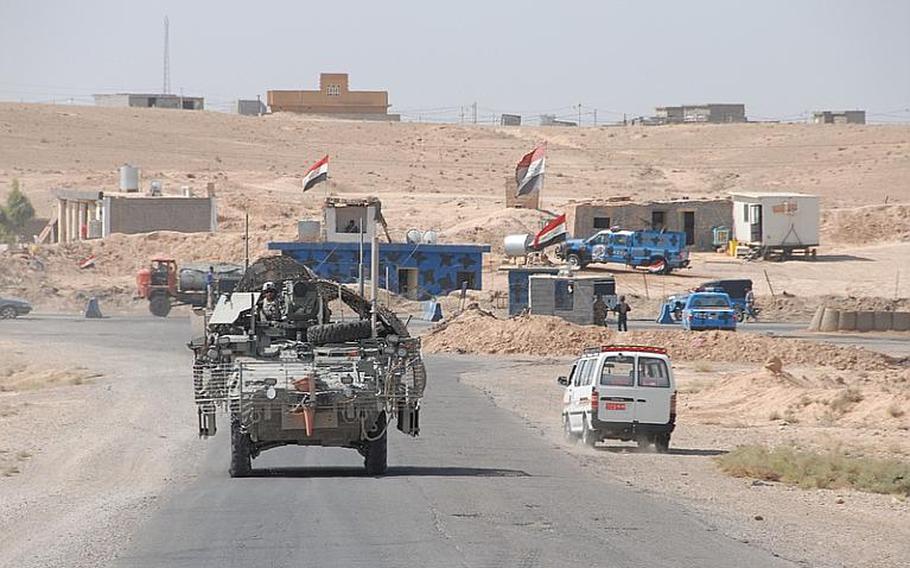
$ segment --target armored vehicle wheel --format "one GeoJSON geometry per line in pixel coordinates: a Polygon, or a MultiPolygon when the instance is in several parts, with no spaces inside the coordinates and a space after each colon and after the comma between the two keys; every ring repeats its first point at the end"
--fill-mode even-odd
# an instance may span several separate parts
{"type": "Polygon", "coordinates": [[[242,432],[238,421],[232,419],[231,426],[231,461],[229,471],[230,476],[234,478],[248,476],[251,472],[251,458],[249,445],[250,443],[249,436],[242,432]]]}
{"type": "Polygon", "coordinates": [[[671,437],[671,433],[665,433],[659,434],[654,439],[656,450],[661,453],[667,453],[669,450],[669,446],[671,437]]]}
{"type": "Polygon", "coordinates": [[[322,324],[310,326],[307,330],[307,341],[313,345],[321,345],[331,343],[341,343],[369,338],[372,334],[372,328],[370,320],[360,320],[353,322],[342,322],[326,324],[322,324]]]}
{"type": "Polygon", "coordinates": [[[379,416],[373,429],[368,435],[370,437],[376,436],[378,432],[382,431],[382,435],[372,441],[366,441],[364,455],[364,463],[366,471],[368,475],[381,475],[385,473],[387,469],[387,441],[386,418],[384,413],[379,416]]]}
{"type": "Polygon", "coordinates": [[[158,317],[167,317],[171,308],[170,298],[163,294],[158,294],[149,299],[149,309],[152,314],[158,317]]]}

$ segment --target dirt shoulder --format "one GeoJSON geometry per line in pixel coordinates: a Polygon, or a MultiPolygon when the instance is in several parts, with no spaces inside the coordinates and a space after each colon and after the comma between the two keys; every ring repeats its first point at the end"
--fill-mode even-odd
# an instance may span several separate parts
{"type": "MultiPolygon", "coordinates": [[[[763,412],[751,413],[745,408],[752,392],[765,389],[765,382],[775,380],[768,371],[755,371],[753,367],[694,362],[675,365],[680,389],[680,412],[670,454],[639,452],[634,444],[611,441],[590,449],[563,441],[560,420],[563,390],[554,378],[567,373],[571,358],[489,358],[491,371],[466,374],[461,380],[485,392],[499,406],[512,410],[534,429],[605,479],[626,484],[638,490],[677,500],[706,514],[735,536],[813,566],[869,566],[892,567],[904,565],[910,530],[910,503],[896,497],[841,490],[804,490],[780,484],[732,478],[720,473],[713,458],[742,444],[789,444],[808,449],[842,448],[856,455],[883,455],[908,457],[910,449],[906,434],[910,425],[905,418],[877,427],[879,415],[858,405],[828,423],[808,417],[818,409],[806,404],[788,420],[772,418],[763,412]],[[731,392],[750,384],[754,391],[731,392]]],[[[806,375],[808,391],[818,386],[814,367],[791,368],[787,373],[801,382],[806,375]]],[[[779,391],[774,396],[784,412],[789,404],[779,391]]],[[[797,406],[805,393],[796,395],[797,406]]]]}
{"type": "Polygon", "coordinates": [[[129,539],[129,535],[173,482],[187,479],[196,460],[190,449],[196,438],[178,410],[190,403],[179,399],[185,394],[172,383],[180,378],[182,357],[169,361],[153,350],[127,350],[117,346],[120,336],[108,346],[99,343],[112,334],[96,329],[96,321],[78,325],[99,338],[85,345],[75,341],[50,345],[40,338],[2,342],[0,369],[0,482],[0,567],[107,566],[129,539]]]}

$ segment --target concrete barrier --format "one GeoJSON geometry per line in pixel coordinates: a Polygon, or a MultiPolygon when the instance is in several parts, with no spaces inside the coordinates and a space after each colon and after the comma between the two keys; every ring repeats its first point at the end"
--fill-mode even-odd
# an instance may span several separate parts
{"type": "Polygon", "coordinates": [[[857,311],[856,328],[857,331],[864,332],[872,331],[875,326],[874,312],[870,311],[857,311]]]}
{"type": "Polygon", "coordinates": [[[838,331],[852,331],[856,330],[857,316],[857,311],[840,311],[838,322],[838,331]]]}
{"type": "Polygon", "coordinates": [[[894,312],[892,318],[892,329],[896,331],[910,331],[910,312],[894,312]]]}
{"type": "Polygon", "coordinates": [[[825,308],[822,304],[816,310],[810,322],[808,329],[811,331],[819,331],[821,321],[825,308]]]}
{"type": "Polygon", "coordinates": [[[825,308],[819,326],[819,331],[824,332],[838,331],[839,311],[838,310],[830,308],[825,308]]]}
{"type": "Polygon", "coordinates": [[[876,311],[873,318],[874,322],[874,331],[887,331],[892,329],[893,317],[893,312],[881,311],[876,311]]]}

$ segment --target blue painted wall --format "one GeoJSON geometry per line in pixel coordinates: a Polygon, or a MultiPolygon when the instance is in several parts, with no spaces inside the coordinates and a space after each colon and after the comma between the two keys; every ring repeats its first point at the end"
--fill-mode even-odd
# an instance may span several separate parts
{"type": "MultiPolygon", "coordinates": [[[[482,254],[490,251],[489,245],[442,245],[395,243],[381,243],[379,247],[379,286],[397,292],[401,292],[398,274],[398,268],[416,268],[418,272],[418,289],[416,298],[423,299],[446,294],[461,287],[461,282],[467,278],[474,281],[469,289],[482,289],[482,254]],[[386,267],[388,267],[390,283],[386,284],[386,267]]],[[[356,282],[358,274],[359,243],[305,242],[273,242],[268,245],[269,250],[277,250],[309,267],[322,277],[345,283],[356,282]]],[[[364,243],[364,263],[365,279],[370,277],[370,243],[364,243]]]]}

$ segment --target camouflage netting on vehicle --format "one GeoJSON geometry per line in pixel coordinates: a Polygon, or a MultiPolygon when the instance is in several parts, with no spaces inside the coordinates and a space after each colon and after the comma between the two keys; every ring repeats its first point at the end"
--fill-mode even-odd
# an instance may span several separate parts
{"type": "MultiPolygon", "coordinates": [[[[262,257],[250,265],[243,277],[234,289],[239,292],[250,292],[259,291],[266,282],[279,282],[290,280],[315,281],[322,296],[328,298],[338,298],[340,293],[341,300],[363,319],[370,318],[371,303],[361,296],[336,282],[319,278],[311,269],[286,256],[262,257]]],[[[402,337],[410,337],[407,328],[393,311],[379,305],[378,318],[385,328],[402,337]]]]}

